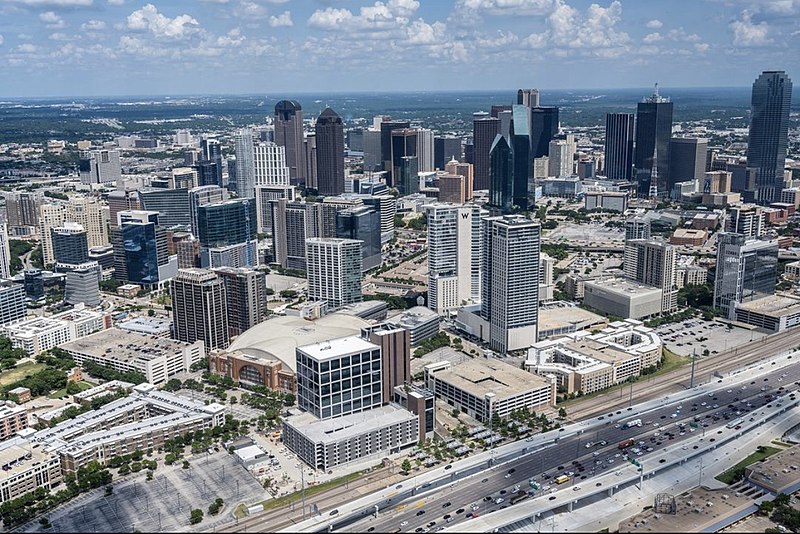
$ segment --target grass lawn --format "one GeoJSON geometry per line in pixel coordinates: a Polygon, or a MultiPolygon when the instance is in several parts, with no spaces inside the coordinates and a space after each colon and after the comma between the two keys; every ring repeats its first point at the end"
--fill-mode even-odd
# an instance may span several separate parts
{"type": "Polygon", "coordinates": [[[744,472],[745,468],[750,465],[763,460],[781,451],[782,449],[766,446],[758,448],[760,449],[751,454],[731,468],[722,473],[715,478],[720,481],[727,484],[731,484],[737,481],[744,472]]]}
{"type": "MultiPolygon", "coordinates": [[[[53,399],[59,399],[64,397],[67,395],[67,391],[66,387],[61,389],[57,390],[49,395],[48,394],[48,398],[53,399]]],[[[90,382],[82,381],[77,383],[81,391],[84,391],[94,386],[90,382]]]]}
{"type": "MultiPolygon", "coordinates": [[[[328,490],[358,479],[363,476],[363,472],[359,471],[345,476],[316,485],[307,487],[305,491],[306,498],[322,493],[328,490]]],[[[263,507],[264,511],[274,508],[284,506],[293,502],[301,501],[302,497],[302,492],[298,491],[275,499],[270,499],[263,502],[263,507]]]]}
{"type": "Polygon", "coordinates": [[[47,365],[40,363],[26,362],[17,366],[13,369],[0,372],[0,386],[10,384],[19,380],[27,376],[35,373],[45,368],[47,365]]]}

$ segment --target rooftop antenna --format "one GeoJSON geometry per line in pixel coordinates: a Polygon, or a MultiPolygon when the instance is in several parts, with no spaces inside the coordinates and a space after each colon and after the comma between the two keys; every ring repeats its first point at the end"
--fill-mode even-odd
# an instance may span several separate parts
{"type": "Polygon", "coordinates": [[[657,82],[653,85],[655,85],[655,89],[654,96],[658,97],[659,96],[658,87],[658,82],[657,82]]]}

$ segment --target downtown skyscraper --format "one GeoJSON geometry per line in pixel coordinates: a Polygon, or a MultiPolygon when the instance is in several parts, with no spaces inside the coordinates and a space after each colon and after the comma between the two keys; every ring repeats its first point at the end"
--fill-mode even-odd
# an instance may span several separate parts
{"type": "Polygon", "coordinates": [[[234,141],[236,160],[236,191],[239,198],[253,198],[256,181],[255,178],[255,158],[253,136],[252,130],[246,128],[237,131],[234,135],[234,141]]]}
{"type": "Polygon", "coordinates": [[[318,194],[323,195],[338,195],[344,192],[344,140],[343,123],[341,117],[330,108],[326,108],[319,116],[315,125],[317,174],[318,194]]]}
{"type": "Polygon", "coordinates": [[[606,117],[604,158],[604,175],[611,180],[622,180],[627,181],[633,179],[633,167],[635,120],[635,115],[631,113],[608,113],[606,117]]]}
{"type": "Polygon", "coordinates": [[[634,163],[639,195],[644,196],[663,195],[669,192],[670,186],[670,144],[672,128],[673,104],[669,99],[658,94],[657,84],[654,94],[643,99],[637,106],[635,153],[634,163]],[[657,183],[651,184],[654,173],[657,177],[657,183]]]}
{"type": "Polygon", "coordinates": [[[285,154],[286,164],[289,168],[291,185],[305,184],[306,180],[306,170],[302,108],[298,101],[291,100],[282,100],[276,104],[274,122],[276,144],[285,148],[285,154]]]}
{"type": "Polygon", "coordinates": [[[756,168],[756,178],[755,189],[752,200],[764,204],[778,201],[783,187],[783,177],[788,141],[788,129],[792,90],[792,82],[784,71],[764,71],[753,83],[751,103],[752,109],[747,152],[747,168],[756,168]]]}
{"type": "Polygon", "coordinates": [[[496,137],[500,130],[500,120],[484,112],[473,113],[473,135],[474,157],[474,190],[486,190],[490,188],[490,152],[496,137]]]}
{"type": "Polygon", "coordinates": [[[230,342],[226,289],[223,280],[211,271],[200,269],[180,269],[177,276],[171,280],[171,298],[173,310],[173,337],[178,340],[190,343],[200,340],[204,342],[206,350],[227,348],[230,342]]]}

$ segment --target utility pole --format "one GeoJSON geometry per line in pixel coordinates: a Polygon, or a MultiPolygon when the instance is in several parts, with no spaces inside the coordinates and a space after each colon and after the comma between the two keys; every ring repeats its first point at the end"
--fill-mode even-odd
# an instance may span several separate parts
{"type": "Polygon", "coordinates": [[[690,389],[694,387],[695,364],[696,362],[696,349],[693,349],[692,359],[692,363],[690,381],[690,385],[689,387],[690,389]]]}
{"type": "Polygon", "coordinates": [[[302,508],[302,512],[303,520],[307,519],[306,518],[305,495],[304,471],[304,466],[301,466],[301,488],[302,508]]]}
{"type": "Polygon", "coordinates": [[[634,383],[631,379],[630,386],[629,407],[632,406],[633,388],[634,383]]]}

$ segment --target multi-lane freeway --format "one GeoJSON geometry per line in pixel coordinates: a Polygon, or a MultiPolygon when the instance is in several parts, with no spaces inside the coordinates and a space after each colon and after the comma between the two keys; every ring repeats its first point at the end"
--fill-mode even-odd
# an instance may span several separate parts
{"type": "Polygon", "coordinates": [[[539,487],[539,493],[555,489],[554,478],[565,473],[574,473],[565,485],[591,484],[591,478],[614,470],[625,462],[624,453],[616,447],[623,440],[634,439],[641,455],[633,456],[646,463],[648,454],[677,444],[701,431],[711,439],[720,428],[741,418],[749,419],[748,413],[775,401],[775,395],[788,393],[787,388],[796,389],[800,379],[800,366],[789,366],[772,372],[765,368],[763,376],[736,386],[726,386],[710,395],[702,394],[693,399],[671,402],[648,413],[637,414],[635,410],[619,410],[599,416],[607,423],[593,431],[565,438],[536,452],[438,490],[402,502],[381,511],[377,518],[371,517],[349,526],[347,530],[386,532],[422,532],[469,521],[471,517],[509,506],[512,495],[517,491],[534,491],[528,483],[532,478],[539,487]],[[642,426],[625,427],[624,421],[642,419],[642,426]],[[688,426],[698,418],[696,429],[688,426]],[[685,425],[683,430],[678,428],[679,422],[685,425]]]}

